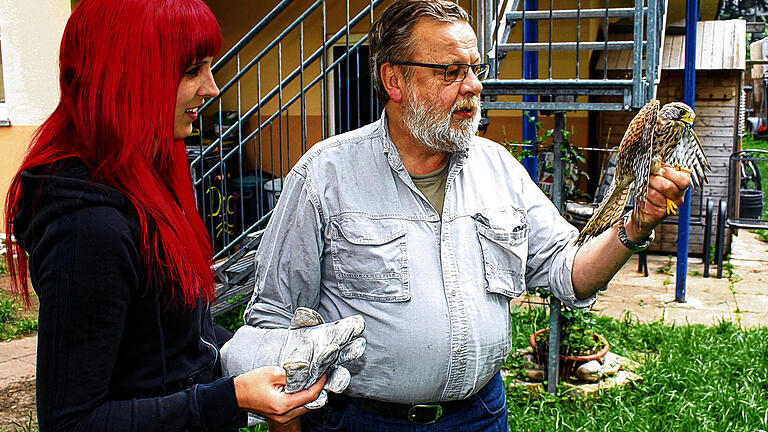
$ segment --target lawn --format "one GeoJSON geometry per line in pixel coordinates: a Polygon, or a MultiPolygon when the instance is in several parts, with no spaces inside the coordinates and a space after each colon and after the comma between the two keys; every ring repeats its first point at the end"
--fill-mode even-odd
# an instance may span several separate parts
{"type": "MultiPolygon", "coordinates": [[[[768,220],[768,161],[758,161],[757,165],[762,181],[762,186],[764,202],[762,213],[762,219],[768,220]]],[[[754,138],[747,134],[743,139],[742,144],[742,150],[756,149],[768,151],[768,139],[758,139],[754,138]]],[[[756,230],[762,240],[768,242],[768,230],[763,229],[761,230],[756,230]]]]}
{"type": "MultiPolygon", "coordinates": [[[[744,331],[728,321],[709,328],[701,325],[670,326],[660,322],[645,324],[629,323],[598,316],[596,330],[608,339],[615,353],[638,360],[643,365],[638,373],[644,378],[642,382],[629,388],[608,390],[589,400],[581,401],[549,395],[537,400],[521,389],[508,394],[510,428],[515,431],[736,431],[768,431],[768,333],[767,327],[744,331]]],[[[547,327],[547,314],[542,311],[516,311],[512,313],[514,347],[521,348],[527,346],[527,337],[534,329],[547,327]]]]}
{"type": "MultiPolygon", "coordinates": [[[[639,384],[626,388],[605,391],[588,400],[574,400],[567,397],[546,394],[540,398],[533,397],[523,390],[508,391],[509,420],[512,431],[678,431],[747,432],[768,431],[768,327],[746,330],[726,321],[712,327],[698,325],[672,326],[659,322],[640,324],[598,316],[595,329],[609,340],[615,353],[634,359],[643,365],[638,372],[644,380],[639,384]]],[[[526,310],[514,309],[512,313],[513,348],[525,348],[528,344],[528,337],[534,330],[548,326],[546,312],[540,309],[526,310]]],[[[262,432],[267,428],[252,428],[246,430],[262,432]]],[[[242,314],[240,308],[232,314],[242,314]]]]}
{"type": "Polygon", "coordinates": [[[33,333],[37,330],[37,326],[36,307],[26,310],[18,299],[10,293],[10,279],[7,273],[3,256],[0,254],[0,342],[6,341],[33,333]]]}

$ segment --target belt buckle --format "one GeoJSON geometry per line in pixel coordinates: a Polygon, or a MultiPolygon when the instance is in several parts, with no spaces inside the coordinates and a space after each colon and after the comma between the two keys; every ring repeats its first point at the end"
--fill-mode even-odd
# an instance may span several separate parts
{"type": "Polygon", "coordinates": [[[423,425],[427,425],[435,423],[442,415],[443,410],[441,405],[437,404],[419,404],[411,407],[408,411],[408,420],[413,423],[423,425]],[[434,410],[434,415],[425,418],[426,412],[422,414],[420,412],[423,410],[434,410]]]}

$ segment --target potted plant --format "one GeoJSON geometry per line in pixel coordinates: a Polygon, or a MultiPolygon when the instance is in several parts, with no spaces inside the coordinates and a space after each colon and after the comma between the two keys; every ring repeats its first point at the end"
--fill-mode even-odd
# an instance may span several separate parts
{"type": "MultiPolygon", "coordinates": [[[[581,365],[593,360],[601,360],[608,352],[610,347],[608,341],[601,335],[592,330],[596,321],[595,315],[587,309],[576,309],[564,306],[561,314],[560,343],[560,373],[562,379],[569,379],[581,365]]],[[[529,338],[529,342],[533,350],[535,360],[539,364],[546,365],[548,360],[549,342],[549,327],[535,331],[529,338]]],[[[548,293],[543,293],[544,297],[552,295],[548,293]]]]}

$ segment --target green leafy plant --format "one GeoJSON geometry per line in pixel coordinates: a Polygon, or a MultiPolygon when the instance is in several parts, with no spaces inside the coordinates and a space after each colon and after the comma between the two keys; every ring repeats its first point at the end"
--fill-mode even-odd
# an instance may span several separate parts
{"type": "MultiPolygon", "coordinates": [[[[534,119],[533,117],[528,117],[528,122],[535,122],[536,136],[534,140],[524,140],[518,143],[507,139],[504,144],[508,151],[519,160],[529,157],[538,157],[540,177],[542,172],[553,172],[554,168],[550,159],[544,155],[553,151],[554,143],[555,129],[547,129],[542,132],[543,123],[534,119]]],[[[565,200],[589,199],[588,195],[581,192],[578,186],[582,177],[590,178],[585,170],[581,169],[581,163],[585,163],[585,158],[580,149],[572,144],[571,138],[575,131],[562,130],[563,138],[561,145],[561,157],[565,177],[564,188],[565,200]]]]}
{"type": "Polygon", "coordinates": [[[39,431],[39,428],[38,428],[31,412],[27,413],[27,419],[21,423],[14,421],[11,422],[14,426],[13,432],[28,432],[39,431]]]}
{"type": "Polygon", "coordinates": [[[233,333],[240,327],[244,324],[243,320],[243,316],[245,309],[247,305],[243,304],[241,305],[221,314],[213,318],[215,322],[228,330],[233,333]]]}
{"type": "Polygon", "coordinates": [[[23,308],[12,298],[6,298],[0,293],[0,341],[5,341],[24,336],[37,331],[38,327],[37,319],[24,316],[22,313],[23,308]]]}
{"type": "MultiPolygon", "coordinates": [[[[596,315],[591,311],[585,308],[572,308],[568,306],[562,306],[561,311],[560,334],[560,355],[571,356],[592,355],[604,348],[603,342],[595,336],[594,327],[597,321],[596,315]]],[[[548,348],[549,331],[539,334],[536,338],[536,353],[540,360],[546,361],[546,355],[548,348]]],[[[535,287],[532,291],[547,300],[553,296],[549,292],[535,287]]]]}
{"type": "MultiPolygon", "coordinates": [[[[586,309],[577,309],[564,306],[561,312],[561,319],[560,338],[561,342],[560,351],[560,355],[565,356],[577,356],[592,355],[597,353],[604,348],[603,342],[595,336],[594,327],[596,319],[593,313],[586,309]]],[[[546,355],[548,348],[549,332],[543,332],[536,337],[536,350],[539,360],[546,360],[546,355]]]]}

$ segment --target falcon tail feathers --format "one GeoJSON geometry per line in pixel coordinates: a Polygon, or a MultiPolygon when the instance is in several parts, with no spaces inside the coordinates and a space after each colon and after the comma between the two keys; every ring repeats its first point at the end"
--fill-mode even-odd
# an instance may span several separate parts
{"type": "Polygon", "coordinates": [[[576,241],[576,245],[582,245],[592,238],[597,236],[617,222],[621,218],[631,189],[630,184],[617,185],[614,181],[606,197],[601,203],[595,212],[581,231],[576,241]]]}

